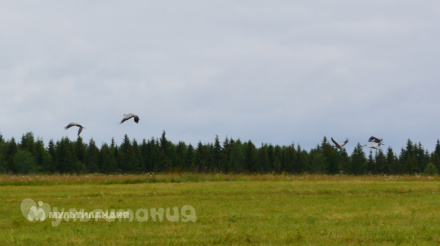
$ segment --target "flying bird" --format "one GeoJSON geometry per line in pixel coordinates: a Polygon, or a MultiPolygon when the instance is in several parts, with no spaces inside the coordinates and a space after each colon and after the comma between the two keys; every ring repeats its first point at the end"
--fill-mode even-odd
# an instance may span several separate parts
{"type": "Polygon", "coordinates": [[[378,138],[373,136],[371,136],[368,141],[369,142],[374,142],[379,144],[379,146],[381,145],[383,140],[382,138],[378,138]]]}
{"type": "Polygon", "coordinates": [[[130,119],[130,118],[134,118],[134,120],[137,124],[139,121],[139,117],[136,115],[132,113],[128,113],[130,114],[124,114],[124,117],[120,123],[121,124],[126,121],[130,119]]]}
{"type": "Polygon", "coordinates": [[[332,137],[331,139],[333,143],[334,143],[337,148],[342,149],[342,147],[348,143],[349,139],[347,138],[344,142],[340,143],[337,143],[332,137]]]}
{"type": "Polygon", "coordinates": [[[377,148],[382,144],[377,144],[375,145],[364,145],[364,147],[375,149],[379,149],[377,148]]]}
{"type": "Polygon", "coordinates": [[[66,130],[73,126],[75,126],[79,127],[78,133],[78,137],[82,131],[84,127],[81,125],[77,123],[73,123],[73,122],[71,123],[64,128],[66,130]]]}

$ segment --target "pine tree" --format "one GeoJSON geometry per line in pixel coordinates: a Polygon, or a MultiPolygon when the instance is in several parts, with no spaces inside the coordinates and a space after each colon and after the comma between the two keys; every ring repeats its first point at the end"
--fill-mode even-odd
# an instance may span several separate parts
{"type": "Polygon", "coordinates": [[[257,159],[257,163],[256,172],[261,173],[269,172],[268,171],[270,166],[270,162],[269,157],[267,151],[268,148],[267,145],[263,145],[257,150],[257,154],[258,158],[257,159]]]}
{"type": "Polygon", "coordinates": [[[223,172],[227,173],[231,171],[230,160],[233,144],[234,141],[232,139],[231,141],[226,137],[223,143],[223,146],[221,154],[220,169],[223,172]]]}
{"type": "Polygon", "coordinates": [[[100,171],[103,173],[108,173],[106,174],[112,173],[116,173],[118,169],[117,170],[117,165],[116,160],[114,156],[111,152],[111,148],[106,144],[103,144],[100,151],[99,161],[100,171]]]}
{"type": "Polygon", "coordinates": [[[19,149],[23,150],[27,150],[34,158],[36,154],[35,148],[34,150],[34,145],[35,143],[33,134],[31,132],[27,132],[29,133],[24,134],[21,139],[21,143],[19,145],[19,149]]]}
{"type": "Polygon", "coordinates": [[[79,165],[85,165],[86,148],[87,148],[85,144],[84,145],[83,140],[79,135],[76,142],[75,141],[75,146],[74,150],[75,150],[76,161],[77,161],[82,164],[79,165]]]}
{"type": "Polygon", "coordinates": [[[242,144],[240,140],[240,138],[233,143],[230,159],[230,168],[229,172],[240,173],[244,171],[244,167],[243,165],[245,157],[244,156],[242,149],[242,144]]]}
{"type": "Polygon", "coordinates": [[[417,161],[416,155],[414,153],[407,161],[405,164],[405,172],[408,174],[413,174],[418,173],[420,172],[419,167],[417,161]]]}
{"type": "Polygon", "coordinates": [[[281,173],[282,163],[282,158],[281,147],[278,145],[276,145],[274,149],[274,160],[272,165],[273,167],[273,171],[277,173],[281,173]]]}
{"type": "Polygon", "coordinates": [[[220,163],[221,163],[222,155],[222,150],[219,139],[218,135],[216,135],[214,144],[213,153],[213,168],[215,172],[217,172],[221,170],[220,163]]]}
{"type": "Polygon", "coordinates": [[[132,171],[135,172],[141,172],[144,168],[142,158],[142,156],[139,145],[135,139],[133,139],[132,147],[133,147],[132,151],[133,151],[131,159],[132,164],[129,166],[132,166],[132,171]]]}
{"type": "Polygon", "coordinates": [[[44,144],[42,139],[38,139],[35,143],[35,147],[36,155],[35,159],[37,167],[39,172],[48,173],[52,172],[51,168],[53,164],[52,156],[49,154],[48,150],[45,149],[44,144]]]}
{"type": "Polygon", "coordinates": [[[390,174],[391,171],[390,170],[386,157],[383,152],[382,149],[379,149],[376,153],[374,163],[375,161],[375,169],[376,173],[386,174],[390,174]]]}
{"type": "Polygon", "coordinates": [[[358,143],[356,147],[354,149],[351,156],[350,171],[350,173],[355,174],[361,174],[365,172],[366,170],[366,166],[367,160],[364,152],[361,145],[358,143]]]}
{"type": "Polygon", "coordinates": [[[340,173],[349,173],[350,163],[350,159],[347,152],[345,148],[344,148],[338,152],[338,156],[339,164],[338,169],[340,173]]]}
{"type": "Polygon", "coordinates": [[[309,163],[307,167],[307,171],[311,173],[326,173],[327,169],[326,164],[328,163],[327,162],[324,155],[322,151],[318,150],[312,150],[310,153],[310,159],[309,163]]]}
{"type": "Polygon", "coordinates": [[[253,143],[249,140],[246,144],[246,148],[244,160],[245,164],[245,167],[246,171],[252,173],[257,171],[256,168],[257,161],[256,158],[256,149],[253,143]]]}
{"type": "Polygon", "coordinates": [[[186,144],[182,141],[180,141],[176,147],[176,159],[175,161],[176,171],[180,171],[185,170],[189,167],[186,166],[185,159],[187,148],[186,144]]]}
{"type": "MultiPolygon", "coordinates": [[[[100,155],[99,150],[96,145],[94,140],[91,138],[87,147],[86,152],[86,168],[89,173],[98,173],[99,171],[99,165],[100,155]]],[[[82,166],[76,168],[81,169],[82,169],[82,166]]]]}
{"type": "Polygon", "coordinates": [[[307,152],[304,150],[302,150],[300,145],[297,146],[296,156],[297,154],[296,162],[294,168],[294,172],[297,173],[302,173],[306,171],[307,161],[307,152]]]}
{"type": "Polygon", "coordinates": [[[434,153],[438,154],[440,157],[440,140],[438,139],[436,143],[435,149],[434,153]]]}
{"type": "Polygon", "coordinates": [[[195,170],[193,171],[200,172],[205,172],[207,168],[206,165],[204,158],[204,147],[200,141],[197,146],[194,163],[195,166],[195,170]]]}
{"type": "Polygon", "coordinates": [[[385,174],[388,171],[389,174],[396,174],[400,173],[400,171],[397,162],[397,158],[394,153],[391,147],[388,147],[386,157],[386,165],[384,169],[385,174]]]}
{"type": "Polygon", "coordinates": [[[131,158],[133,152],[131,142],[127,134],[124,134],[124,139],[118,150],[118,156],[117,160],[119,169],[123,172],[132,172],[131,162],[130,158],[131,158]]]}
{"type": "Polygon", "coordinates": [[[75,158],[73,152],[73,148],[71,143],[69,139],[63,137],[56,145],[56,152],[57,156],[56,158],[57,162],[56,165],[56,170],[62,173],[75,173],[79,171],[75,167],[75,158]]]}
{"type": "Polygon", "coordinates": [[[7,168],[6,169],[8,172],[17,173],[18,171],[14,157],[18,150],[18,147],[16,143],[14,138],[12,137],[8,144],[6,145],[7,147],[5,158],[7,165],[6,164],[7,168]]]}
{"type": "Polygon", "coordinates": [[[377,174],[377,171],[375,166],[375,162],[373,158],[372,152],[371,149],[368,156],[367,165],[367,173],[372,174],[377,174]]]}
{"type": "Polygon", "coordinates": [[[338,154],[334,147],[328,142],[326,137],[325,136],[321,145],[322,152],[324,156],[326,161],[325,165],[327,168],[327,173],[331,174],[335,174],[339,172],[338,158],[338,154]]]}
{"type": "Polygon", "coordinates": [[[50,165],[48,168],[48,172],[54,173],[59,171],[57,168],[58,165],[57,164],[58,160],[57,159],[56,147],[54,142],[52,139],[49,141],[48,148],[48,152],[50,156],[51,161],[50,163],[49,161],[50,165]]]}
{"type": "Polygon", "coordinates": [[[160,151],[161,149],[160,156],[160,166],[161,164],[160,170],[169,171],[167,172],[171,171],[172,167],[172,161],[170,157],[171,149],[171,143],[167,140],[165,131],[164,130],[160,139],[160,151]]]}
{"type": "Polygon", "coordinates": [[[189,143],[185,158],[185,166],[188,168],[185,170],[190,171],[195,171],[195,162],[194,158],[195,154],[195,150],[191,143],[190,145],[189,143]]]}

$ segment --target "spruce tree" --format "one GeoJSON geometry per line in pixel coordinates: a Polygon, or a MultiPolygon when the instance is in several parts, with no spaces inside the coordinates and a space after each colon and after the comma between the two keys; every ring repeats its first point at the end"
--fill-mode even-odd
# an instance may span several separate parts
{"type": "MultiPolygon", "coordinates": [[[[94,140],[91,138],[87,147],[86,154],[86,168],[89,173],[98,173],[99,171],[99,163],[100,155],[99,150],[96,145],[94,140]]],[[[79,167],[77,168],[83,168],[81,167],[83,166],[79,167]]]]}
{"type": "Polygon", "coordinates": [[[221,163],[222,155],[222,150],[219,139],[218,135],[216,135],[214,144],[213,153],[213,168],[215,172],[217,172],[221,170],[220,163],[221,163]]]}
{"type": "Polygon", "coordinates": [[[195,150],[191,143],[190,145],[189,143],[185,158],[185,167],[187,168],[186,171],[191,171],[191,172],[195,171],[195,160],[194,156],[195,150]]]}
{"type": "Polygon", "coordinates": [[[18,171],[14,157],[18,150],[18,147],[16,143],[14,138],[12,137],[10,141],[6,144],[7,148],[5,158],[7,164],[7,168],[6,168],[8,172],[17,173],[18,171]]]}
{"type": "Polygon", "coordinates": [[[246,144],[245,158],[244,159],[245,164],[245,168],[247,172],[253,173],[257,171],[256,168],[257,164],[256,155],[256,149],[253,143],[249,140],[246,144]]]}
{"type": "Polygon", "coordinates": [[[298,143],[296,154],[297,156],[294,168],[294,172],[297,173],[302,173],[306,171],[307,161],[307,152],[304,150],[302,150],[300,145],[298,143]]]}
{"type": "Polygon", "coordinates": [[[230,172],[239,173],[243,172],[244,171],[244,167],[243,165],[245,157],[242,149],[242,144],[240,140],[240,138],[233,143],[230,159],[230,172]]]}
{"type": "Polygon", "coordinates": [[[386,157],[383,152],[382,149],[380,149],[376,152],[375,157],[375,161],[374,159],[375,165],[376,173],[386,174],[390,174],[391,172],[390,168],[388,165],[388,163],[386,157]]]}
{"type": "Polygon", "coordinates": [[[257,150],[257,154],[258,158],[257,159],[257,163],[256,172],[261,173],[267,173],[270,168],[270,162],[269,157],[267,151],[268,148],[267,145],[263,145],[257,150]]]}
{"type": "Polygon", "coordinates": [[[362,148],[363,148],[360,144],[359,142],[356,147],[354,149],[351,156],[350,171],[350,173],[355,174],[361,174],[365,172],[366,170],[366,166],[367,160],[365,156],[365,154],[362,148]]]}
{"type": "Polygon", "coordinates": [[[103,144],[100,151],[99,161],[100,165],[99,163],[101,173],[108,173],[106,174],[112,173],[116,173],[117,171],[117,165],[116,160],[114,156],[111,152],[111,148],[106,144],[103,144]]]}
{"type": "Polygon", "coordinates": [[[49,154],[48,150],[45,149],[44,144],[42,139],[38,139],[35,143],[35,147],[36,155],[35,159],[37,167],[39,172],[48,173],[52,172],[51,168],[53,164],[52,156],[49,154]]]}

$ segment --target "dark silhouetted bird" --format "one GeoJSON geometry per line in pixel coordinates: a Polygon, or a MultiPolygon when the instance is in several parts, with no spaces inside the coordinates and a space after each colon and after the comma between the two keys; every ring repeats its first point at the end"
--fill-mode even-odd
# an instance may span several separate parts
{"type": "Polygon", "coordinates": [[[383,139],[381,138],[377,138],[373,136],[371,136],[368,141],[369,142],[374,142],[379,144],[379,147],[382,143],[383,139]]]}
{"type": "Polygon", "coordinates": [[[349,139],[347,138],[344,142],[340,143],[337,143],[332,137],[331,139],[333,143],[334,143],[337,148],[342,149],[342,147],[348,143],[349,139]]]}
{"type": "Polygon", "coordinates": [[[82,131],[84,127],[81,125],[77,123],[73,123],[73,122],[71,123],[64,128],[65,129],[67,130],[68,129],[73,126],[78,126],[79,128],[78,133],[78,137],[82,131]]]}
{"type": "Polygon", "coordinates": [[[134,118],[134,122],[138,123],[139,121],[139,117],[136,115],[132,113],[128,113],[130,114],[124,114],[124,117],[120,123],[121,124],[126,121],[130,119],[130,118],[134,118]]]}

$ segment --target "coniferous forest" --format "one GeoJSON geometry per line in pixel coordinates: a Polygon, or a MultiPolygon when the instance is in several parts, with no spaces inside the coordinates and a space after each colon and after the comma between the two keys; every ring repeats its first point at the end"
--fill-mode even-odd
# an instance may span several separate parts
{"type": "Polygon", "coordinates": [[[183,142],[173,143],[167,139],[164,131],[160,139],[154,138],[140,142],[125,135],[123,142],[118,146],[113,139],[109,145],[106,143],[98,147],[92,138],[87,144],[79,136],[75,142],[63,137],[60,141],[50,140],[46,147],[42,139],[35,139],[33,133],[29,132],[23,135],[19,141],[12,138],[6,141],[0,134],[0,173],[24,174],[35,173],[61,173],[72,174],[95,173],[110,174],[114,173],[179,172],[214,173],[282,173],[297,174],[306,173],[363,175],[368,174],[437,174],[440,167],[440,143],[438,139],[434,152],[430,153],[424,149],[421,143],[414,143],[408,139],[406,147],[401,149],[399,153],[394,152],[392,148],[364,151],[359,142],[350,155],[345,149],[340,150],[336,148],[324,137],[321,143],[309,151],[303,150],[300,145],[283,146],[267,144],[256,146],[251,141],[243,142],[239,139],[235,140],[227,138],[221,141],[216,137],[213,143],[204,144],[200,142],[195,146],[183,142]]]}

